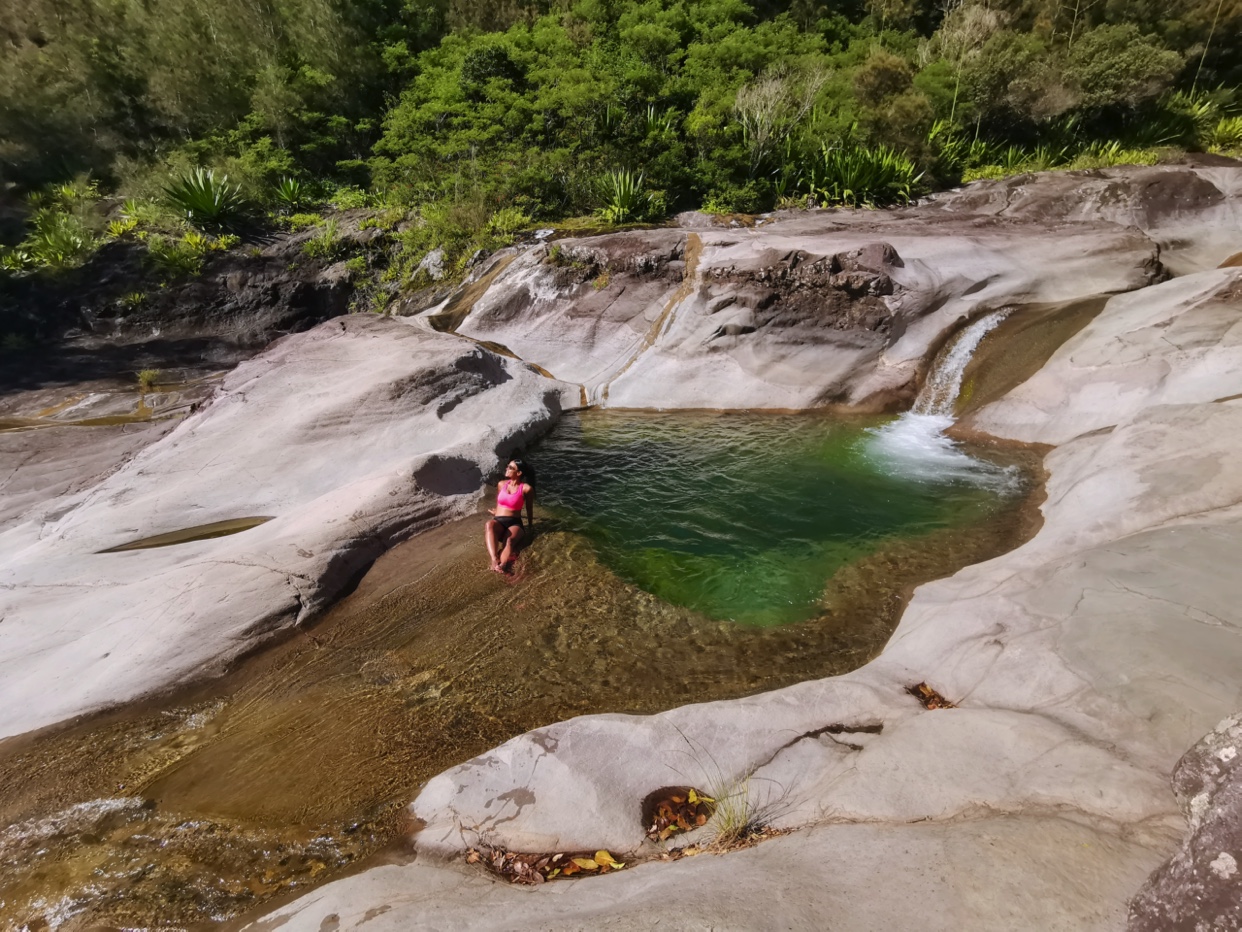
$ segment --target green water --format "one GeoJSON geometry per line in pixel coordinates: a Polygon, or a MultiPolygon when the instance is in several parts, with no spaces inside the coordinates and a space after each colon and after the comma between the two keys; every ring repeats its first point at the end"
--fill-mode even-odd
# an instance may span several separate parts
{"type": "Polygon", "coordinates": [[[994,467],[981,462],[977,477],[959,467],[939,476],[925,468],[903,471],[900,462],[874,453],[876,431],[886,420],[846,421],[815,415],[708,414],[589,411],[567,417],[529,457],[538,474],[539,500],[561,520],[593,541],[601,560],[620,577],[669,602],[699,611],[712,618],[765,627],[805,620],[818,611],[825,585],[836,571],[888,541],[983,521],[999,507],[1006,493],[994,467]]]}

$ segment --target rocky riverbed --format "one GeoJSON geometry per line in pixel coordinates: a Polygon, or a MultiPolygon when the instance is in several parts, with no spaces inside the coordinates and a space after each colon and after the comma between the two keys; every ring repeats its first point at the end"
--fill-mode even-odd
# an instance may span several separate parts
{"type": "MultiPolygon", "coordinates": [[[[910,401],[934,352],[966,321],[1007,306],[1013,328],[1026,310],[1102,296],[1067,342],[1021,362],[1033,375],[1014,385],[982,378],[961,429],[1050,447],[1042,529],[1019,549],[918,588],[882,655],[856,671],[750,697],[637,716],[588,716],[536,729],[432,779],[410,805],[415,858],[362,870],[255,920],[257,928],[647,928],[660,918],[680,928],[873,927],[894,923],[934,928],[1193,928],[1196,921],[1238,925],[1240,839],[1233,749],[1242,659],[1234,562],[1239,526],[1242,269],[1217,267],[1242,250],[1242,167],[1181,167],[1038,175],[977,184],[902,211],[798,213],[731,227],[688,216],[679,227],[524,246],[480,264],[463,295],[409,303],[407,318],[342,317],[280,340],[187,399],[184,418],[113,425],[51,424],[0,434],[6,479],[0,586],[0,734],[14,738],[215,674],[282,633],[312,624],[387,549],[476,508],[480,488],[504,458],[572,406],[883,409],[910,401]],[[665,786],[723,785],[780,836],[732,855],[642,863],[611,876],[529,890],[495,881],[461,859],[477,845],[528,852],[607,850],[621,859],[656,854],[642,824],[642,801],[665,786]],[[271,519],[238,534],[193,541],[198,529],[253,516],[271,519]],[[174,532],[189,543],[107,554],[117,546],[174,532]],[[928,709],[908,689],[926,683],[954,706],[928,709]]],[[[56,420],[47,397],[11,396],[8,416],[56,420]]]]}

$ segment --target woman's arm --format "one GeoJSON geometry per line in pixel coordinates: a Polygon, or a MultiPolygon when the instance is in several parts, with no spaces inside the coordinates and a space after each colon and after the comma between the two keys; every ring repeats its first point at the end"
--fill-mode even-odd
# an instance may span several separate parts
{"type": "Polygon", "coordinates": [[[534,488],[527,483],[524,487],[525,499],[525,505],[527,516],[527,524],[533,524],[534,488]]]}

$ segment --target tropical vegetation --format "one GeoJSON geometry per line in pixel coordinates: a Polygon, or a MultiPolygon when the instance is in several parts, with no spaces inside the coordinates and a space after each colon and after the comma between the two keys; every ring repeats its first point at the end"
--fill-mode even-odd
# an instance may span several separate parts
{"type": "Polygon", "coordinates": [[[684,208],[729,213],[813,204],[864,207],[902,202],[937,187],[1023,171],[1153,162],[1187,150],[1242,154],[1242,0],[529,0],[215,0],[28,0],[0,9],[0,272],[72,266],[109,238],[146,242],[156,265],[193,272],[208,251],[250,226],[284,224],[313,211],[306,255],[326,261],[340,254],[336,229],[322,220],[323,211],[368,208],[403,246],[387,277],[405,281],[430,249],[444,249],[450,268],[461,270],[480,249],[496,248],[530,226],[588,217],[594,225],[654,222],[684,208]]]}

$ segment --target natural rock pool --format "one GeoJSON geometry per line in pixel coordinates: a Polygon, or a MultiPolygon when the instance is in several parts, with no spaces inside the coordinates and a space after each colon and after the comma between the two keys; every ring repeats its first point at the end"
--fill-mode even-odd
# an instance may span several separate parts
{"type": "Polygon", "coordinates": [[[804,621],[822,610],[826,586],[838,570],[895,542],[912,540],[932,531],[968,527],[1005,508],[1022,484],[1018,472],[958,453],[943,468],[914,460],[926,450],[893,450],[877,419],[844,419],[812,414],[778,416],[749,413],[673,413],[592,411],[566,417],[533,455],[546,503],[566,528],[590,540],[602,562],[622,579],[664,600],[712,618],[759,626],[804,621]]]}
{"type": "Polygon", "coordinates": [[[1036,454],[1020,448],[984,450],[985,463],[951,446],[926,419],[842,419],[819,415],[593,412],[570,416],[531,455],[539,470],[540,506],[535,535],[512,580],[487,572],[480,519],[458,522],[419,536],[382,557],[354,591],[315,624],[247,661],[223,680],[0,745],[0,915],[19,926],[49,922],[65,929],[127,926],[163,927],[218,922],[330,877],[381,849],[403,833],[403,808],[427,778],[532,728],[588,712],[649,713],[692,702],[741,696],[854,669],[879,653],[914,586],[1013,548],[1034,530],[1039,486],[1036,454]],[[908,472],[940,456],[932,477],[908,472]]]}

